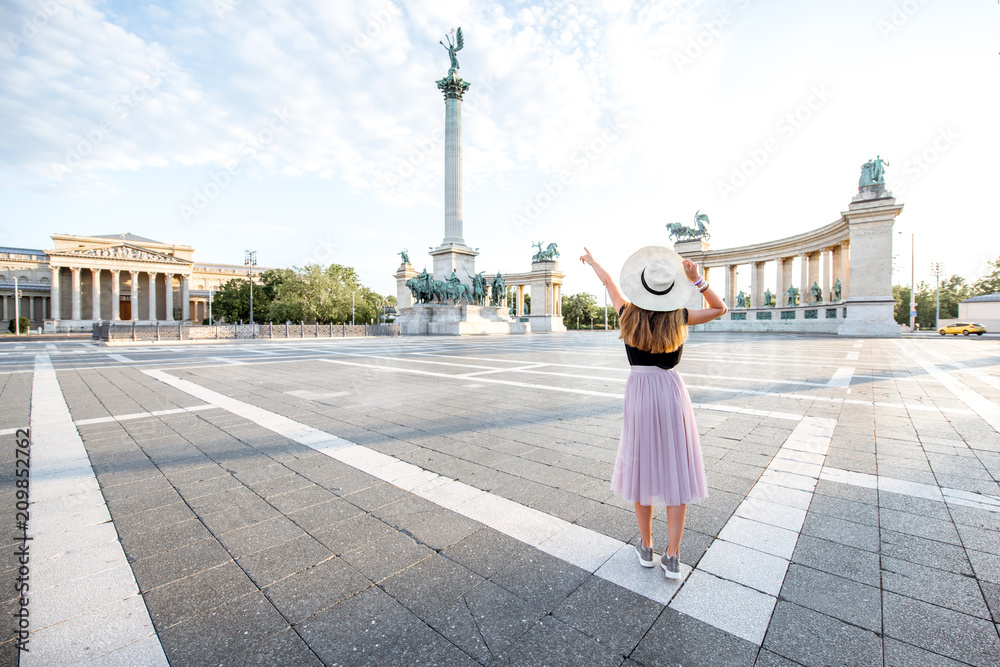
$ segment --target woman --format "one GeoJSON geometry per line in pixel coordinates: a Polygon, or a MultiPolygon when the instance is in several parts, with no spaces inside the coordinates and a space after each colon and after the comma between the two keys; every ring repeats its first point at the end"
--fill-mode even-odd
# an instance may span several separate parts
{"type": "Polygon", "coordinates": [[[650,246],[639,250],[625,262],[620,276],[621,290],[586,248],[580,261],[590,265],[607,289],[613,304],[620,315],[620,327],[631,369],[625,390],[623,428],[612,481],[613,491],[634,505],[642,540],[635,550],[642,566],[653,568],[652,505],[666,506],[669,540],[660,564],[669,579],[680,579],[679,551],[688,502],[707,498],[707,483],[694,414],[685,384],[674,368],[679,361],[688,326],[712,321],[727,312],[726,305],[699,274],[697,263],[682,258],[670,248],[650,246]],[[691,310],[683,307],[697,297],[699,291],[710,307],[691,310]]]}

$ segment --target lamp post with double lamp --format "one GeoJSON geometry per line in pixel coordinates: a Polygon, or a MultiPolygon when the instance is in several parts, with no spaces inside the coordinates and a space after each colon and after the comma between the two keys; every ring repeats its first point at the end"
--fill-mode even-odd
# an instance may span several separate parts
{"type": "Polygon", "coordinates": [[[250,293],[250,315],[251,337],[255,339],[255,328],[253,314],[253,272],[254,268],[257,264],[256,255],[256,251],[245,250],[245,266],[247,266],[247,271],[250,293]]]}
{"type": "Polygon", "coordinates": [[[935,293],[936,297],[936,306],[935,329],[937,331],[940,327],[939,321],[940,319],[940,298],[939,296],[940,280],[941,275],[944,270],[944,266],[942,262],[936,262],[931,264],[931,269],[932,273],[935,277],[936,283],[935,293]]]}
{"type": "MultiPolygon", "coordinates": [[[[915,266],[914,259],[915,235],[911,232],[911,289],[909,309],[909,322],[910,332],[915,331],[916,304],[915,299],[915,266]]],[[[903,234],[903,232],[898,232],[899,234],[903,234]]]]}

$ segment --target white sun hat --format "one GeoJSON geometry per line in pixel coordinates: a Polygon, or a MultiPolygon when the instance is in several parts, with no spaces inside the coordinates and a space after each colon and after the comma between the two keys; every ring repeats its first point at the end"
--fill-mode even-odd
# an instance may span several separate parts
{"type": "Polygon", "coordinates": [[[669,311],[679,309],[691,303],[698,292],[685,273],[682,259],[678,253],[668,247],[648,246],[639,250],[626,260],[621,270],[620,283],[621,291],[635,305],[646,310],[655,311],[669,311]]]}

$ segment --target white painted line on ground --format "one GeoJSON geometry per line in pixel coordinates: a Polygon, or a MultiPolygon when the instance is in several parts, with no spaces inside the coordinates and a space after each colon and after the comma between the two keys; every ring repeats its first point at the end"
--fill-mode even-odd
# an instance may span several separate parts
{"type": "Polygon", "coordinates": [[[836,370],[826,386],[830,388],[845,387],[849,387],[852,379],[855,368],[853,367],[841,367],[836,370]]]}
{"type": "Polygon", "coordinates": [[[909,346],[903,341],[895,341],[904,353],[942,384],[958,398],[976,413],[996,431],[1000,434],[1000,407],[948,373],[942,370],[922,357],[910,351],[909,346]]]}
{"type": "Polygon", "coordinates": [[[30,417],[31,433],[29,533],[32,539],[32,562],[36,564],[30,597],[32,627],[29,652],[21,654],[21,664],[28,667],[74,665],[108,656],[125,647],[142,647],[133,664],[168,665],[128,561],[112,527],[109,514],[82,441],[72,420],[48,354],[38,354],[35,358],[30,417]],[[73,534],[73,547],[65,548],[66,534],[73,534]]]}
{"type": "Polygon", "coordinates": [[[145,418],[171,415],[205,410],[208,409],[216,409],[213,405],[204,404],[190,407],[135,413],[78,420],[73,423],[78,426],[98,424],[102,423],[119,422],[145,418]]]}
{"type": "Polygon", "coordinates": [[[307,390],[293,390],[282,392],[288,395],[308,400],[314,400],[327,398],[331,398],[348,395],[350,392],[336,392],[318,393],[307,390]]]}
{"type": "Polygon", "coordinates": [[[134,360],[119,354],[107,354],[105,355],[114,360],[118,361],[122,363],[133,363],[134,360]]]}
{"type": "Polygon", "coordinates": [[[902,480],[887,477],[830,468],[824,468],[820,477],[821,480],[883,491],[955,505],[968,506],[1000,514],[1000,497],[902,480]]]}
{"type": "Polygon", "coordinates": [[[244,365],[248,362],[232,358],[220,357],[207,357],[206,358],[222,362],[227,364],[240,365],[244,365]]]}
{"type": "Polygon", "coordinates": [[[954,361],[940,354],[925,348],[924,352],[937,359],[951,365],[960,372],[971,376],[995,389],[1000,390],[1000,379],[993,376],[978,369],[969,367],[960,362],[954,361]]]}
{"type": "Polygon", "coordinates": [[[27,425],[22,427],[10,428],[0,430],[0,436],[12,435],[17,433],[19,431],[28,429],[27,425]]]}
{"type": "Polygon", "coordinates": [[[853,351],[848,353],[845,357],[845,361],[855,361],[859,360],[860,355],[860,351],[853,351]]]}
{"type": "Polygon", "coordinates": [[[762,644],[817,481],[836,425],[835,419],[803,417],[699,562],[699,570],[692,575],[670,603],[672,608],[758,645],[762,644]]]}
{"type": "Polygon", "coordinates": [[[51,350],[57,350],[57,346],[51,343],[47,343],[45,346],[46,349],[51,350]]]}

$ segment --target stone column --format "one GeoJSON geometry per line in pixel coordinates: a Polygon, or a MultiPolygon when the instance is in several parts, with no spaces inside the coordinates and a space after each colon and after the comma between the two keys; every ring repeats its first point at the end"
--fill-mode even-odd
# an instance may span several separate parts
{"type": "Polygon", "coordinates": [[[130,320],[135,322],[138,318],[139,296],[139,287],[138,283],[139,271],[130,271],[130,320]]]}
{"type": "MultiPolygon", "coordinates": [[[[843,289],[842,264],[843,260],[842,245],[838,244],[831,248],[830,259],[832,276],[831,277],[831,290],[837,279],[841,279],[842,291],[843,289]]],[[[833,300],[832,293],[831,294],[831,301],[833,300]]]]}
{"type": "Polygon", "coordinates": [[[828,248],[823,251],[822,289],[824,297],[824,301],[828,302],[832,301],[831,286],[832,285],[831,276],[832,249],[828,248]]]}
{"type": "Polygon", "coordinates": [[[165,322],[173,322],[173,278],[174,274],[169,273],[165,273],[165,322]]]}
{"type": "Polygon", "coordinates": [[[0,294],[0,321],[4,322],[8,322],[13,317],[7,315],[7,305],[8,297],[0,294]]]}
{"type": "Polygon", "coordinates": [[[61,318],[61,305],[60,282],[60,267],[54,265],[51,269],[51,279],[50,298],[51,302],[50,309],[50,318],[57,321],[61,318]]]}
{"type": "Polygon", "coordinates": [[[814,303],[811,290],[814,283],[818,284],[820,280],[820,257],[821,253],[817,252],[807,254],[809,258],[808,287],[809,297],[808,301],[810,304],[814,303]]]}
{"type": "Polygon", "coordinates": [[[850,275],[850,241],[844,241],[841,245],[841,264],[840,264],[842,280],[842,301],[846,301],[849,297],[850,275]]]}
{"type": "Polygon", "coordinates": [[[785,292],[792,286],[793,258],[786,257],[778,259],[779,265],[779,281],[780,287],[776,302],[779,307],[787,307],[787,295],[785,292]]]}
{"type": "Polygon", "coordinates": [[[157,306],[156,291],[157,273],[153,272],[148,272],[149,295],[148,300],[148,319],[154,322],[158,321],[157,306]]]}
{"type": "Polygon", "coordinates": [[[524,285],[517,285],[516,317],[522,317],[524,313],[524,285]]]}
{"type": "Polygon", "coordinates": [[[803,253],[798,256],[800,260],[800,282],[799,286],[800,300],[800,305],[808,305],[810,297],[807,285],[809,275],[809,256],[807,253],[803,253]]]}
{"type": "Polygon", "coordinates": [[[751,307],[756,308],[762,308],[764,299],[765,262],[753,262],[751,272],[751,307]]]}
{"type": "Polygon", "coordinates": [[[92,320],[101,320],[101,308],[100,297],[101,287],[100,283],[101,269],[91,269],[92,273],[92,320]]]}
{"type": "Polygon", "coordinates": [[[464,246],[462,184],[462,152],[461,139],[462,119],[461,110],[463,97],[470,85],[453,72],[447,77],[437,82],[439,89],[444,93],[446,108],[445,151],[445,233],[443,244],[452,243],[464,246]]]}
{"type": "Polygon", "coordinates": [[[80,275],[81,269],[78,267],[71,267],[71,297],[72,301],[71,306],[71,319],[75,321],[81,320],[81,302],[80,275]]]}
{"type": "Polygon", "coordinates": [[[29,321],[35,320],[35,296],[29,296],[28,298],[29,302],[27,314],[29,321]]]}
{"type": "Polygon", "coordinates": [[[111,285],[111,306],[110,321],[120,321],[120,270],[116,269],[111,269],[110,271],[112,280],[111,285]]]}
{"type": "Polygon", "coordinates": [[[735,309],[737,298],[737,278],[738,276],[737,265],[729,265],[726,267],[725,290],[727,307],[731,310],[735,309]]]}
{"type": "Polygon", "coordinates": [[[188,276],[182,274],[180,278],[181,282],[182,319],[182,321],[188,321],[191,319],[190,308],[190,304],[189,281],[188,276]]]}

